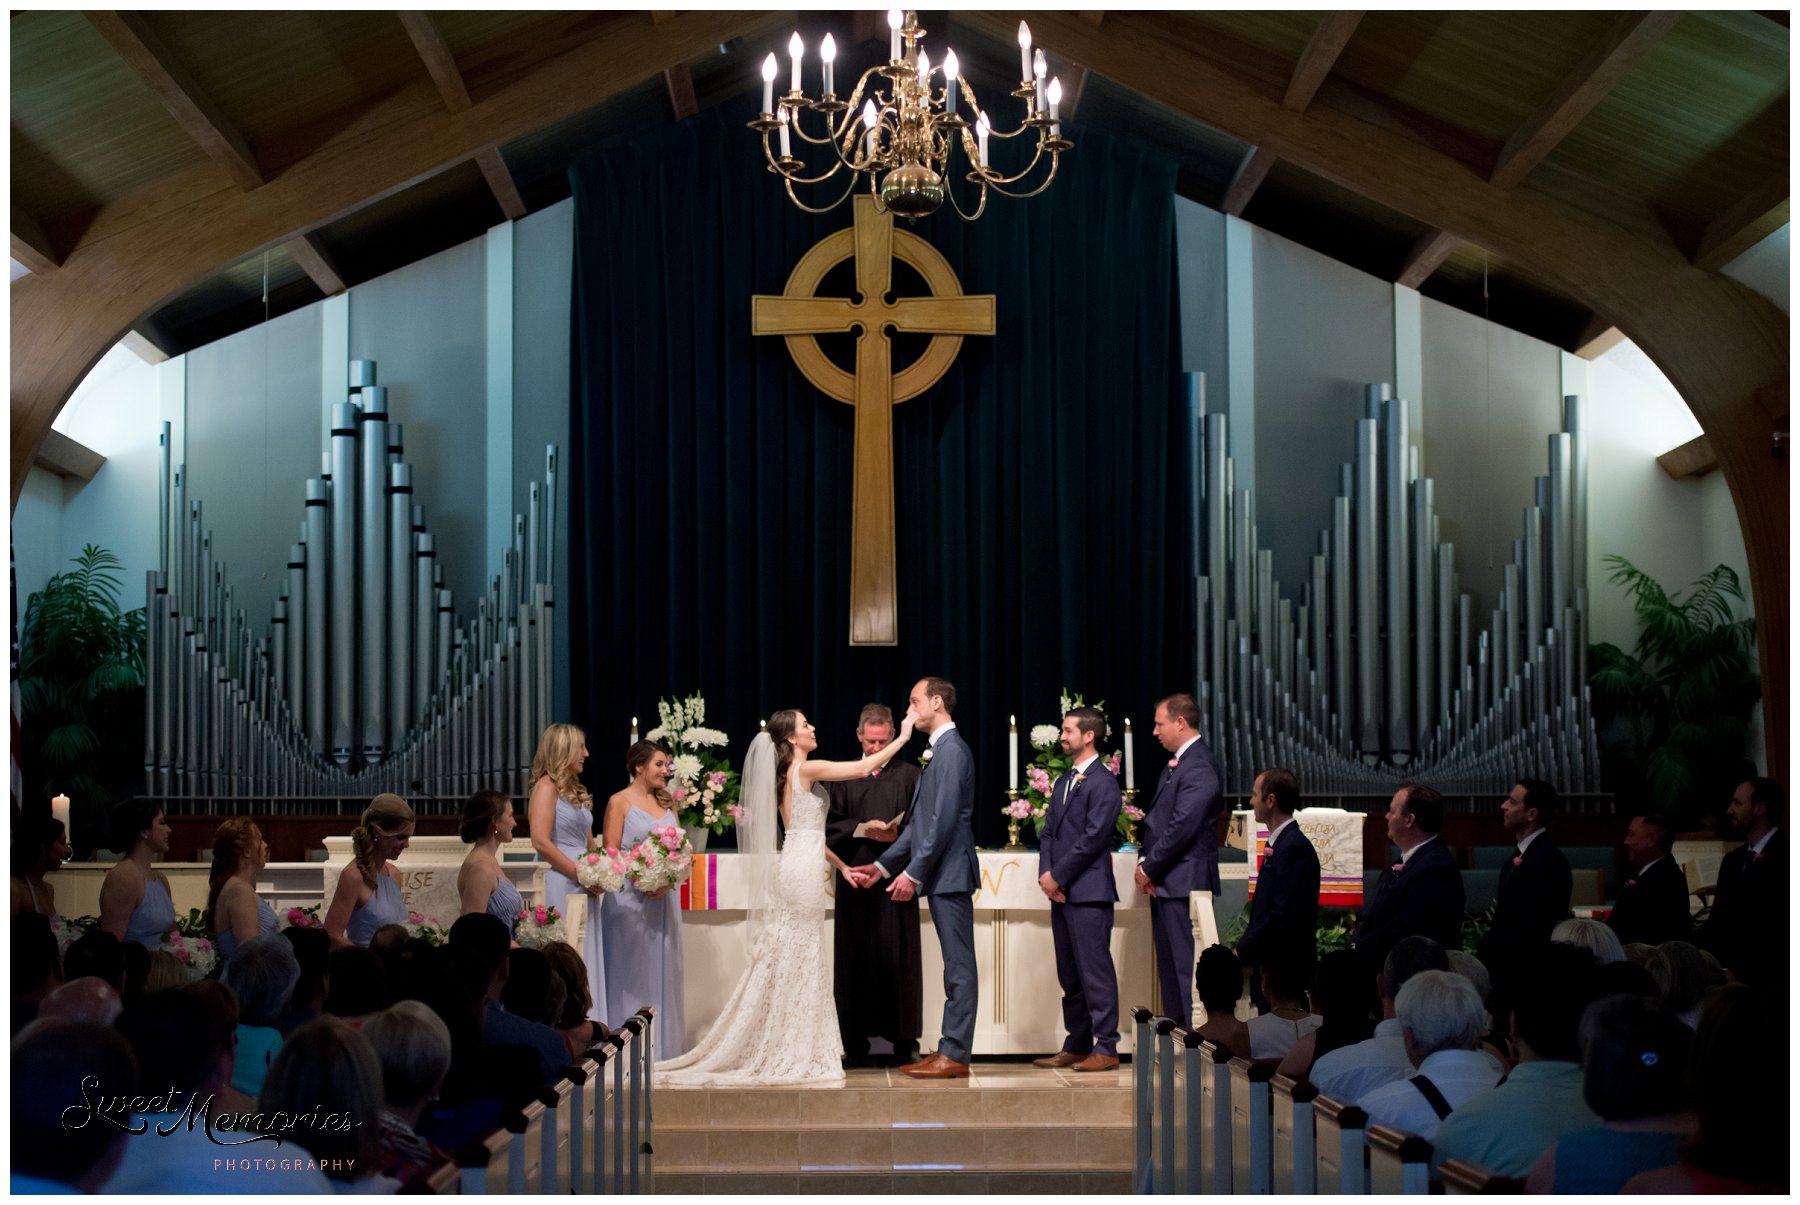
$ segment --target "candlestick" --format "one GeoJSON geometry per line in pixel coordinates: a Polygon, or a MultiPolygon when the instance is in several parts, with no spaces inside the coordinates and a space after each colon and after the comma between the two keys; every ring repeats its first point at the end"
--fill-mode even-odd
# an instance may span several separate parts
{"type": "Polygon", "coordinates": [[[945,100],[945,112],[947,116],[955,116],[959,74],[959,62],[954,50],[949,50],[943,64],[946,91],[945,100]]]}
{"type": "Polygon", "coordinates": [[[62,823],[65,835],[69,833],[70,823],[70,810],[71,804],[68,796],[60,794],[53,797],[51,801],[53,818],[62,823]]]}
{"type": "Polygon", "coordinates": [[[1018,731],[1016,721],[1016,716],[1009,716],[1009,784],[1015,789],[1019,786],[1018,747],[1018,731]]]}
{"type": "Polygon", "coordinates": [[[797,31],[790,38],[789,49],[792,64],[791,75],[791,91],[798,94],[801,90],[802,80],[803,41],[797,31]]]}
{"type": "Polygon", "coordinates": [[[765,59],[762,70],[762,75],[764,82],[762,109],[763,114],[769,114],[773,112],[773,84],[778,71],[777,61],[772,51],[765,59]]]}
{"type": "Polygon", "coordinates": [[[899,62],[901,55],[901,39],[900,30],[904,20],[903,10],[897,9],[890,9],[888,13],[888,23],[890,27],[890,61],[899,62]]]}
{"type": "Polygon", "coordinates": [[[834,64],[836,48],[834,40],[831,34],[827,33],[821,44],[821,57],[823,62],[824,94],[828,96],[835,95],[834,84],[834,64]]]}
{"type": "Polygon", "coordinates": [[[1027,81],[1031,79],[1033,62],[1031,53],[1032,45],[1031,34],[1026,23],[1022,20],[1019,25],[1017,37],[1021,52],[1021,81],[1027,81]]]}
{"type": "Polygon", "coordinates": [[[1132,727],[1130,718],[1126,718],[1124,722],[1124,733],[1126,789],[1135,789],[1135,756],[1132,738],[1132,727]]]}
{"type": "Polygon", "coordinates": [[[1047,92],[1049,107],[1049,115],[1051,122],[1051,134],[1060,135],[1060,125],[1058,119],[1059,104],[1063,94],[1059,77],[1051,80],[1047,92]]]}

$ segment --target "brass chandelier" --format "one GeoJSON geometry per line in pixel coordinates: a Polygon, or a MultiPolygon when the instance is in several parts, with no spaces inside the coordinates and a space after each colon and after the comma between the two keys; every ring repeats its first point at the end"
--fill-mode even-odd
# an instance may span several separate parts
{"type": "Polygon", "coordinates": [[[1046,79],[1049,67],[1042,49],[1033,50],[1027,25],[1020,22],[1021,84],[1011,95],[1025,101],[1026,113],[1018,128],[1006,133],[995,128],[960,71],[953,49],[939,65],[930,63],[914,11],[889,10],[889,62],[865,70],[847,100],[834,93],[835,42],[828,33],[819,48],[823,69],[821,97],[809,100],[802,87],[803,43],[797,31],[790,40],[790,90],[778,97],[773,93],[780,66],[773,52],[764,60],[762,113],[748,127],[760,133],[769,170],[781,176],[790,199],[806,213],[827,213],[848,198],[865,172],[878,208],[913,221],[936,212],[946,199],[961,219],[974,222],[984,212],[990,188],[1002,195],[1021,199],[1039,195],[1055,180],[1060,154],[1074,147],[1062,134],[1058,114],[1062,93],[1060,79],[1046,79]],[[1035,134],[1035,152],[1021,171],[1011,177],[989,166],[989,140],[1015,138],[1035,134]],[[958,146],[969,166],[965,178],[979,186],[979,199],[972,212],[963,210],[947,179],[958,146]],[[817,208],[801,200],[793,186],[819,184],[842,171],[848,182],[841,196],[817,208]],[[809,145],[830,147],[829,167],[810,176],[806,162],[792,153],[794,137],[809,145]],[[803,111],[822,114],[826,132],[817,136],[800,127],[803,111]],[[1035,188],[1024,184],[1047,158],[1048,168],[1035,188]],[[934,89],[933,77],[941,77],[943,87],[934,89]]]}

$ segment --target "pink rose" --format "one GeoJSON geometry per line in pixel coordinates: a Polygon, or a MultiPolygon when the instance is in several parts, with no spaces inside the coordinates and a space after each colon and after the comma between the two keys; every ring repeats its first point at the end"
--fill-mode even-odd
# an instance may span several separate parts
{"type": "Polygon", "coordinates": [[[735,821],[742,821],[744,814],[744,810],[741,805],[735,803],[728,806],[728,811],[735,821]]]}
{"type": "Polygon", "coordinates": [[[1404,868],[1404,862],[1397,862],[1392,865],[1391,870],[1394,872],[1401,872],[1404,868]]]}
{"type": "Polygon", "coordinates": [[[212,948],[212,943],[205,939],[200,939],[197,943],[199,947],[203,951],[210,951],[212,948]]]}
{"type": "Polygon", "coordinates": [[[674,802],[679,804],[685,800],[687,794],[686,787],[678,786],[671,791],[671,796],[674,802]]]}
{"type": "Polygon", "coordinates": [[[408,913],[408,923],[423,923],[424,918],[422,914],[415,912],[408,913]]]}
{"type": "Polygon", "coordinates": [[[305,918],[305,914],[297,906],[289,909],[286,915],[288,920],[292,923],[297,923],[301,921],[305,918]]]}
{"type": "Polygon", "coordinates": [[[519,920],[523,920],[527,918],[529,914],[527,909],[521,908],[514,919],[519,920]]]}

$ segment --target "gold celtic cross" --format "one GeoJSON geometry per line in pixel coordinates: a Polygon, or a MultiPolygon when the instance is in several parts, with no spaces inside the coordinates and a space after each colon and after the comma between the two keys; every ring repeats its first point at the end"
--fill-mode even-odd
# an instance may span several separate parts
{"type": "Polygon", "coordinates": [[[917,235],[894,229],[892,215],[877,213],[872,196],[854,198],[854,225],[824,238],[799,260],[781,296],[753,296],[753,334],[784,336],[801,373],[828,396],[855,406],[850,644],[855,645],[897,645],[892,407],[922,393],[942,377],[958,352],[963,336],[995,334],[995,296],[961,294],[955,273],[942,255],[917,235]],[[854,374],[836,366],[822,351],[815,336],[859,329],[854,374]],[[924,355],[901,371],[893,370],[888,330],[933,335],[924,355]],[[814,293],[829,269],[854,257],[858,299],[816,297],[814,293]],[[895,258],[913,267],[926,281],[931,295],[889,300],[895,258]]]}

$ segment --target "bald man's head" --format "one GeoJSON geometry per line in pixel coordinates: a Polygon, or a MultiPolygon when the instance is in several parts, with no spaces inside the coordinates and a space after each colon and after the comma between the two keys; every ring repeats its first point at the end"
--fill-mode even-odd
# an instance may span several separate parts
{"type": "Polygon", "coordinates": [[[64,983],[48,994],[39,1005],[38,1018],[55,1018],[75,1023],[111,1026],[122,1011],[122,1002],[116,990],[104,980],[94,976],[84,976],[64,983]]]}

